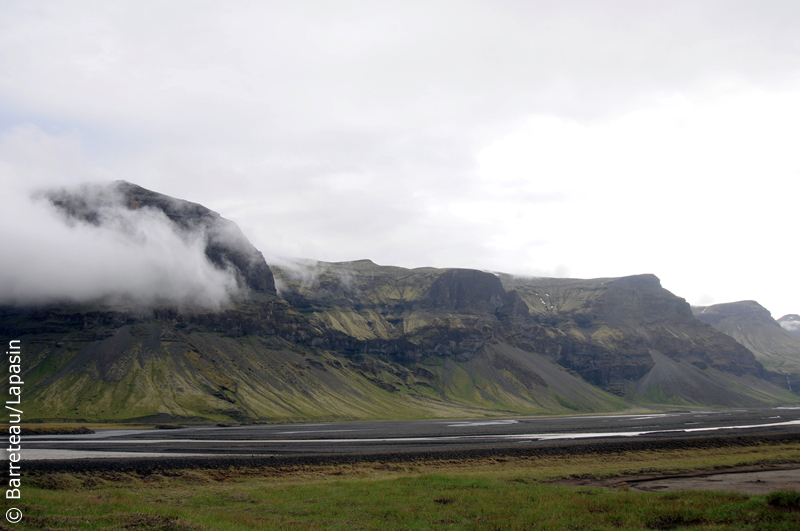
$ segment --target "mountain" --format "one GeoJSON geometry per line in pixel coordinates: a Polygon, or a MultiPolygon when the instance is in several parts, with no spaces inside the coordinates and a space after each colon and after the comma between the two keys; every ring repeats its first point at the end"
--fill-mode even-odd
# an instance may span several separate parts
{"type": "Polygon", "coordinates": [[[379,266],[368,260],[339,263],[300,261],[270,266],[234,223],[205,207],[122,182],[49,192],[45,197],[66,222],[129,231],[132,213],[148,213],[184,240],[200,242],[203,263],[233,277],[236,288],[221,307],[156,300],[137,304],[119,298],[0,307],[0,334],[5,339],[21,339],[26,350],[24,367],[26,418],[30,420],[151,420],[279,421],[463,417],[530,414],[619,411],[637,404],[703,406],[749,406],[798,402],[798,397],[769,381],[770,374],[746,347],[693,316],[688,303],[664,289],[655,275],[588,280],[525,278],[474,270],[379,266]]]}
{"type": "Polygon", "coordinates": [[[615,279],[581,280],[535,279],[508,281],[509,285],[515,287],[541,320],[550,323],[564,335],[558,343],[555,359],[561,364],[574,369],[592,383],[637,401],[662,403],[733,406],[793,398],[765,383],[763,367],[748,350],[694,317],[688,303],[661,287],[659,279],[651,274],[615,279]]]}
{"type": "Polygon", "coordinates": [[[754,301],[742,301],[703,307],[692,308],[697,318],[712,325],[718,330],[728,335],[750,350],[765,367],[776,374],[770,375],[770,379],[777,384],[789,387],[795,391],[800,390],[800,338],[784,328],[781,324],[796,322],[789,315],[783,318],[783,323],[774,320],[769,311],[754,301]]]}
{"type": "Polygon", "coordinates": [[[782,317],[777,320],[781,327],[795,335],[800,336],[800,315],[794,314],[789,314],[782,317]]]}
{"type": "MultiPolygon", "coordinates": [[[[364,342],[366,351],[378,351],[413,362],[439,356],[466,363],[483,352],[487,344],[503,345],[544,356],[590,383],[623,399],[652,403],[740,406],[797,400],[763,379],[764,368],[744,346],[694,318],[689,304],[662,288],[655,275],[590,280],[522,278],[472,270],[420,268],[412,270],[375,264],[368,260],[340,263],[305,262],[273,268],[281,295],[319,329],[335,330],[364,342]]],[[[480,376],[470,373],[475,382],[480,376]]]]}
{"type": "Polygon", "coordinates": [[[4,336],[21,338],[26,348],[26,417],[31,419],[114,420],[135,419],[157,421],[200,419],[247,421],[345,420],[363,418],[429,418],[497,415],[613,411],[628,407],[623,401],[596,388],[545,357],[500,344],[485,344],[467,362],[435,354],[416,361],[394,355],[393,344],[359,342],[339,332],[315,328],[283,301],[241,301],[221,312],[182,313],[168,308],[154,308],[147,311],[116,311],[106,308],[59,307],[34,310],[7,308],[0,315],[4,336]]]}
{"type": "Polygon", "coordinates": [[[129,213],[149,211],[165,218],[169,230],[202,242],[205,259],[219,269],[233,273],[239,288],[225,308],[217,309],[184,304],[172,306],[161,301],[154,305],[131,304],[118,298],[35,306],[8,306],[0,309],[0,332],[5,337],[22,339],[26,347],[26,417],[30,419],[118,420],[137,419],[293,420],[320,419],[460,417],[503,414],[618,410],[628,405],[592,386],[546,358],[495,345],[481,345],[482,352],[470,365],[497,365],[495,372],[486,367],[485,394],[466,387],[461,363],[441,356],[423,364],[394,354],[390,343],[370,344],[331,328],[316,326],[277,294],[273,276],[263,257],[234,224],[207,208],[121,182],[49,192],[45,197],[67,222],[128,230],[129,213]]]}

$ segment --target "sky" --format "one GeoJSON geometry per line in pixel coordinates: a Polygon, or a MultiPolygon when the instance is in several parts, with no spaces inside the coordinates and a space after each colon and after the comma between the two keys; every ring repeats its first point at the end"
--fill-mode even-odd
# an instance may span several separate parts
{"type": "MultiPolygon", "coordinates": [[[[368,258],[381,265],[475,268],[523,275],[592,278],[654,273],[670,291],[697,305],[756,299],[776,317],[800,311],[797,271],[797,204],[800,177],[800,3],[793,1],[400,1],[262,2],[180,1],[0,1],[0,253],[0,297],[23,297],[45,277],[55,285],[85,285],[107,274],[111,286],[148,267],[161,271],[197,250],[187,243],[167,261],[162,256],[169,237],[155,236],[140,246],[138,267],[105,236],[67,227],[37,199],[36,191],[123,179],[165,194],[200,203],[236,222],[270,263],[301,257],[333,262],[368,258]]],[[[196,282],[212,273],[199,271],[196,282]]]]}

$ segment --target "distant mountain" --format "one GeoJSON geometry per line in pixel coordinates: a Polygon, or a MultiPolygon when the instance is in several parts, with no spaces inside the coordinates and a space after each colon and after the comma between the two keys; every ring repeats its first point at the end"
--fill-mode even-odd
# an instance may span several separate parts
{"type": "Polygon", "coordinates": [[[769,311],[754,301],[743,301],[704,307],[693,308],[696,318],[708,323],[749,349],[766,368],[774,372],[769,378],[778,385],[790,386],[794,392],[800,391],[800,337],[794,335],[784,328],[787,323],[798,322],[784,317],[783,323],[775,322],[769,311]]]}
{"type": "Polygon", "coordinates": [[[157,302],[147,306],[126,304],[120,300],[0,307],[0,336],[22,340],[26,350],[26,419],[125,420],[212,419],[222,421],[275,421],[418,418],[617,411],[639,404],[737,407],[798,402],[798,397],[781,388],[745,346],[695,317],[686,301],[663,289],[654,275],[589,280],[524,278],[467,269],[403,268],[377,265],[368,260],[339,263],[304,261],[270,266],[234,224],[206,208],[119,181],[110,185],[49,192],[47,198],[68,223],[108,224],[132,211],[151,209],[185,237],[202,242],[205,261],[234,276],[240,290],[220,309],[157,302]]]}
{"type": "Polygon", "coordinates": [[[796,314],[789,314],[782,317],[777,320],[781,327],[790,332],[800,337],[800,315],[796,314]]]}

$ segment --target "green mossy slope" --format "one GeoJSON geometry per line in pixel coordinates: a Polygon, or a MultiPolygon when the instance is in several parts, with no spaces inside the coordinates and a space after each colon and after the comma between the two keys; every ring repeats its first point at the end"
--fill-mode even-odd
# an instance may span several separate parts
{"type": "Polygon", "coordinates": [[[591,386],[546,359],[503,344],[491,345],[466,363],[444,358],[432,358],[404,365],[369,355],[341,356],[327,350],[301,346],[279,338],[250,335],[234,337],[208,331],[182,331],[165,322],[142,321],[105,331],[107,338],[88,339],[82,330],[44,341],[22,338],[29,346],[27,353],[30,367],[26,375],[26,418],[30,420],[154,420],[279,421],[467,417],[509,414],[564,413],[575,411],[610,411],[627,407],[622,401],[591,386]]]}

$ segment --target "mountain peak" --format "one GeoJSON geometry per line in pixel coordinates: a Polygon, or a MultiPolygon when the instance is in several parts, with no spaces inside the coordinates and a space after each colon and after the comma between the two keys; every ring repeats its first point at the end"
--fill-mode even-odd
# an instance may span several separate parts
{"type": "Polygon", "coordinates": [[[728,303],[723,303],[707,306],[692,307],[692,310],[696,317],[710,324],[714,325],[725,319],[735,318],[736,319],[741,318],[746,319],[751,322],[757,322],[761,324],[775,325],[775,322],[768,310],[757,302],[752,300],[746,300],[728,303]]]}

